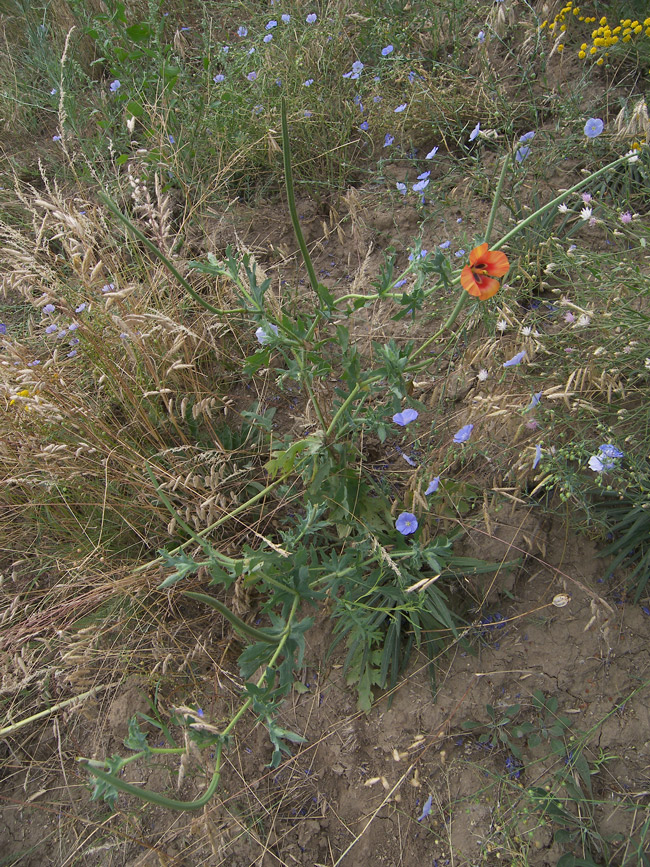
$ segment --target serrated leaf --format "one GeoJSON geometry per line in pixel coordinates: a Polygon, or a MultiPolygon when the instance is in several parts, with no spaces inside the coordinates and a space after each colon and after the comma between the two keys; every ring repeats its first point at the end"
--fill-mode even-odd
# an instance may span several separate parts
{"type": "Polygon", "coordinates": [[[151,27],[145,22],[139,22],[126,28],[126,33],[131,40],[137,43],[144,42],[148,40],[151,34],[151,27]]]}

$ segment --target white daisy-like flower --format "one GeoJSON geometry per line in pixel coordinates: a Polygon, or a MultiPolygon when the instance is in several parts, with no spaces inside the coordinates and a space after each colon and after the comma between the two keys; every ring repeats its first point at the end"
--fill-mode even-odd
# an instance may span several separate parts
{"type": "Polygon", "coordinates": [[[486,380],[487,379],[489,374],[488,373],[487,369],[483,368],[481,368],[478,373],[477,375],[477,379],[482,382],[486,380]]]}
{"type": "Polygon", "coordinates": [[[528,326],[527,326],[523,328],[522,327],[521,332],[522,336],[527,337],[531,335],[532,333],[532,328],[528,326]]]}
{"type": "Polygon", "coordinates": [[[564,203],[562,203],[557,206],[558,212],[563,214],[567,213],[569,209],[567,205],[564,203]]]}
{"type": "Polygon", "coordinates": [[[591,317],[583,313],[578,319],[576,323],[576,327],[585,327],[589,325],[591,321],[591,317]]]}
{"type": "Polygon", "coordinates": [[[580,214],[581,219],[585,220],[585,221],[589,220],[592,216],[592,210],[590,207],[586,206],[581,209],[580,214]]]}
{"type": "Polygon", "coordinates": [[[496,325],[496,329],[502,333],[506,331],[508,327],[508,323],[505,319],[501,319],[497,321],[496,325]]]}
{"type": "Polygon", "coordinates": [[[625,156],[628,158],[628,162],[631,163],[635,163],[639,160],[639,155],[637,151],[635,150],[629,150],[631,151],[627,152],[625,156]]]}

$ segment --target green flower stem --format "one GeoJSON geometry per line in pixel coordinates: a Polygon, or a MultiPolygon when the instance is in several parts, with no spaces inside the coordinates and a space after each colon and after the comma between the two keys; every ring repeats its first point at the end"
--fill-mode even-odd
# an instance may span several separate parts
{"type": "Polygon", "coordinates": [[[248,624],[237,616],[217,599],[209,595],[191,591],[182,591],[184,595],[198,602],[208,605],[223,615],[231,624],[236,631],[256,641],[276,645],[280,639],[281,635],[272,635],[267,632],[258,629],[248,624]]]}
{"type": "Polygon", "coordinates": [[[199,295],[190,284],[180,273],[169,259],[126,217],[109,197],[100,191],[98,197],[117,219],[121,221],[134,236],[152,252],[155,257],[159,259],[193,299],[207,310],[219,316],[231,316],[233,311],[216,308],[199,295]]]}
{"type": "Polygon", "coordinates": [[[596,178],[629,160],[629,157],[623,156],[608,164],[585,178],[567,190],[563,192],[519,223],[514,228],[508,232],[498,241],[491,245],[491,249],[498,249],[507,243],[521,231],[541,215],[562,203],[567,197],[593,182],[596,178]]]}
{"type": "Polygon", "coordinates": [[[326,430],[326,425],[324,415],[311,385],[304,373],[305,369],[303,353],[292,350],[295,359],[299,366],[301,373],[301,382],[308,394],[314,408],[322,430],[326,430]]]}
{"type": "MultiPolygon", "coordinates": [[[[77,759],[92,775],[122,792],[136,796],[140,799],[168,809],[183,811],[195,811],[203,808],[209,801],[215,793],[220,781],[220,770],[224,740],[234,728],[239,720],[252,704],[253,698],[249,697],[222,732],[216,749],[215,768],[209,786],[201,797],[193,801],[184,801],[168,798],[154,791],[140,788],[120,779],[93,766],[89,760],[81,758],[77,759]]],[[[285,628],[277,648],[267,666],[257,683],[258,688],[262,686],[266,676],[266,670],[274,666],[290,635],[293,621],[301,598],[296,594],[285,628]]]]}
{"type": "Polygon", "coordinates": [[[10,725],[0,728],[0,737],[4,737],[15,732],[34,721],[41,719],[75,703],[80,702],[89,697],[114,685],[112,682],[94,687],[80,695],[74,696],[10,725]]]}
{"type": "Polygon", "coordinates": [[[490,236],[493,228],[497,210],[500,199],[505,178],[511,159],[511,155],[507,154],[504,160],[502,170],[497,185],[484,237],[484,241],[489,243],[490,236]]]}
{"type": "Polygon", "coordinates": [[[290,215],[294,231],[309,278],[312,287],[316,295],[320,297],[318,280],[311,259],[301,228],[295,202],[288,125],[286,111],[286,103],[283,96],[281,103],[282,142],[283,160],[285,179],[285,184],[290,215]]]}
{"type": "MultiPolygon", "coordinates": [[[[177,554],[192,542],[196,541],[195,537],[201,537],[206,535],[233,517],[239,514],[262,499],[269,493],[288,478],[291,473],[288,471],[272,482],[244,503],[236,507],[207,527],[193,534],[193,537],[187,540],[175,548],[168,552],[169,556],[173,556],[177,554]]],[[[160,556],[136,568],[133,574],[138,574],[160,564],[165,563],[165,558],[160,556]]]]}

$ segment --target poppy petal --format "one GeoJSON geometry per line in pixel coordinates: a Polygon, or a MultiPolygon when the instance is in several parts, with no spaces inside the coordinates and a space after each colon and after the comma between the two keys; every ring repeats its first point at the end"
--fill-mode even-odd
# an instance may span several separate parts
{"type": "Polygon", "coordinates": [[[461,270],[460,280],[462,288],[471,295],[478,295],[478,288],[474,274],[470,266],[466,266],[461,270]]]}
{"type": "Polygon", "coordinates": [[[478,261],[483,259],[484,254],[488,252],[488,245],[486,241],[484,243],[475,248],[470,252],[469,259],[472,266],[478,261]]]}
{"type": "Polygon", "coordinates": [[[484,265],[489,276],[496,277],[502,277],[509,271],[509,262],[505,254],[500,251],[488,251],[482,256],[481,260],[484,265]]]}

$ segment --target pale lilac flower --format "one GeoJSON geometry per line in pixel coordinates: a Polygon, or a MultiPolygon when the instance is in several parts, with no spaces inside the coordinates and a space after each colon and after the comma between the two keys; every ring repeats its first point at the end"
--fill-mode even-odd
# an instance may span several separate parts
{"type": "Polygon", "coordinates": [[[523,162],[530,153],[531,148],[525,145],[518,148],[515,154],[515,160],[520,163],[523,162]]]}
{"type": "Polygon", "coordinates": [[[74,323],[73,321],[68,327],[68,331],[74,331],[78,329],[79,327],[78,323],[74,323]]]}
{"type": "Polygon", "coordinates": [[[458,444],[467,442],[471,435],[474,425],[472,424],[467,424],[458,430],[454,436],[453,441],[458,444]]]}
{"type": "Polygon", "coordinates": [[[438,245],[439,249],[444,250],[450,247],[451,243],[449,240],[447,240],[438,245]]]}
{"type": "Polygon", "coordinates": [[[431,480],[427,488],[424,493],[425,496],[428,496],[438,490],[440,479],[440,475],[431,480]]]}
{"type": "Polygon", "coordinates": [[[397,413],[391,417],[394,423],[400,426],[405,426],[418,418],[419,414],[415,409],[407,408],[403,412],[397,413]]]}
{"type": "Polygon", "coordinates": [[[247,77],[248,81],[253,82],[257,79],[257,72],[253,71],[247,74],[249,75],[245,76],[247,77]]]}
{"type": "Polygon", "coordinates": [[[61,329],[57,335],[57,338],[60,339],[64,338],[67,334],[67,332],[64,328],[62,331],[61,329]]]}
{"type": "Polygon", "coordinates": [[[236,34],[242,38],[246,37],[248,33],[248,31],[246,27],[242,25],[242,26],[239,27],[236,34]]]}
{"type": "Polygon", "coordinates": [[[54,142],[58,142],[62,140],[62,136],[58,134],[52,136],[52,141],[54,142]]]}
{"type": "Polygon", "coordinates": [[[571,324],[575,321],[575,317],[574,315],[571,311],[567,311],[563,318],[566,323],[571,324]]]}
{"type": "Polygon", "coordinates": [[[290,22],[291,18],[290,14],[282,14],[281,19],[283,23],[287,24],[290,22]]]}
{"type": "Polygon", "coordinates": [[[534,394],[529,405],[528,404],[527,410],[532,409],[539,405],[543,392],[539,392],[534,394]]]}
{"type": "Polygon", "coordinates": [[[80,305],[75,308],[75,313],[79,313],[83,312],[86,308],[87,304],[83,301],[80,305]]]}
{"type": "Polygon", "coordinates": [[[311,78],[304,81],[303,84],[304,87],[310,87],[313,83],[314,81],[315,80],[311,78]]]}
{"type": "Polygon", "coordinates": [[[115,286],[114,283],[110,283],[104,285],[101,290],[103,293],[107,293],[115,290],[115,286]]]}
{"type": "Polygon", "coordinates": [[[523,143],[527,142],[531,140],[535,137],[535,131],[530,131],[526,133],[524,133],[519,139],[519,143],[523,143]]]}
{"type": "Polygon", "coordinates": [[[77,350],[75,349],[73,349],[67,353],[67,356],[68,358],[72,358],[76,356],[77,354],[77,350]]]}
{"type": "Polygon", "coordinates": [[[394,111],[396,113],[400,113],[404,111],[407,107],[407,103],[404,103],[395,108],[394,111]]]}
{"type": "Polygon", "coordinates": [[[393,47],[394,46],[389,44],[381,50],[381,53],[383,57],[387,56],[391,53],[392,53],[394,49],[393,47]]]}
{"type": "Polygon", "coordinates": [[[469,139],[470,143],[476,139],[480,132],[480,122],[478,122],[475,127],[470,134],[469,139]]]}
{"type": "Polygon", "coordinates": [[[542,450],[540,444],[536,444],[536,451],[535,456],[532,467],[533,470],[536,469],[541,459],[542,450]]]}
{"type": "Polygon", "coordinates": [[[48,315],[54,312],[56,308],[53,304],[49,303],[42,308],[43,313],[48,314],[48,315]]]}
{"type": "Polygon", "coordinates": [[[398,517],[396,521],[396,529],[404,536],[414,533],[418,527],[418,522],[414,514],[406,512],[402,512],[398,517]]]}
{"type": "Polygon", "coordinates": [[[394,288],[400,288],[406,284],[408,280],[404,279],[402,279],[394,283],[394,288]]]}
{"type": "Polygon", "coordinates": [[[391,133],[386,133],[383,147],[388,147],[392,145],[394,141],[394,137],[391,133]]]}
{"type": "Polygon", "coordinates": [[[304,117],[309,118],[311,118],[313,114],[313,112],[309,110],[305,110],[304,113],[304,117]]]}
{"type": "Polygon", "coordinates": [[[510,367],[515,366],[521,363],[526,354],[526,350],[520,352],[515,355],[510,359],[504,363],[503,362],[503,367],[510,367]]]}
{"type": "Polygon", "coordinates": [[[267,44],[270,43],[273,39],[273,34],[269,33],[263,37],[263,42],[267,44]]]}
{"type": "Polygon", "coordinates": [[[364,68],[364,64],[358,60],[353,62],[351,71],[342,75],[343,78],[354,80],[357,80],[364,68]]]}
{"type": "Polygon", "coordinates": [[[57,94],[57,92],[58,92],[56,87],[55,87],[51,89],[50,94],[51,95],[53,96],[57,94]]]}
{"type": "MultiPolygon", "coordinates": [[[[255,331],[255,336],[260,344],[264,345],[270,342],[271,337],[268,330],[264,328],[260,327],[255,331]]],[[[271,323],[268,326],[268,328],[277,338],[278,334],[278,327],[271,323]]]]}
{"type": "Polygon", "coordinates": [[[404,453],[400,454],[404,460],[412,467],[417,467],[417,462],[412,458],[404,453]]]}
{"type": "Polygon", "coordinates": [[[624,453],[612,444],[601,444],[598,451],[610,458],[622,458],[624,455],[624,453]]]}
{"type": "Polygon", "coordinates": [[[414,184],[412,188],[414,192],[421,192],[426,189],[430,182],[428,178],[424,180],[417,182],[419,183],[414,184]]]}
{"type": "Polygon", "coordinates": [[[217,74],[213,77],[213,79],[214,83],[218,84],[223,82],[225,79],[225,75],[221,73],[217,74]]]}
{"type": "Polygon", "coordinates": [[[429,816],[431,811],[433,798],[431,794],[424,805],[422,812],[417,821],[420,822],[429,816]]]}
{"type": "Polygon", "coordinates": [[[488,371],[486,368],[482,368],[478,371],[477,375],[477,379],[481,382],[486,381],[489,375],[488,371]]]}
{"type": "Polygon", "coordinates": [[[614,461],[607,459],[603,460],[598,454],[590,457],[588,464],[589,466],[594,472],[601,473],[612,469],[615,465],[614,461]]]}
{"type": "Polygon", "coordinates": [[[590,193],[586,192],[581,195],[582,200],[584,204],[588,204],[592,201],[592,197],[590,193]]]}
{"type": "Polygon", "coordinates": [[[405,184],[397,181],[396,186],[398,190],[402,195],[406,195],[407,188],[405,184]]]}
{"type": "Polygon", "coordinates": [[[48,325],[44,332],[47,334],[51,334],[58,330],[58,326],[54,323],[48,325]]]}
{"type": "Polygon", "coordinates": [[[275,20],[271,20],[266,24],[265,28],[266,30],[270,30],[276,27],[277,27],[278,22],[275,20]]]}
{"type": "Polygon", "coordinates": [[[477,41],[482,45],[485,41],[485,32],[482,30],[480,30],[477,36],[477,41]]]}
{"type": "Polygon", "coordinates": [[[629,224],[632,220],[632,214],[628,211],[621,213],[620,217],[620,221],[624,224],[629,224]]]}
{"type": "Polygon", "coordinates": [[[431,159],[435,156],[438,151],[439,147],[435,146],[425,157],[426,160],[431,159]]]}
{"type": "Polygon", "coordinates": [[[598,118],[590,118],[586,123],[584,129],[584,133],[588,138],[592,139],[598,136],[603,132],[604,124],[602,120],[598,118]]]}
{"type": "Polygon", "coordinates": [[[69,345],[72,346],[78,345],[80,341],[79,342],[79,338],[75,337],[74,337],[69,341],[69,345]]]}
{"type": "Polygon", "coordinates": [[[306,18],[306,22],[307,24],[311,24],[315,23],[317,19],[317,15],[314,13],[310,13],[306,18]]]}
{"type": "Polygon", "coordinates": [[[120,81],[116,79],[110,83],[109,88],[112,93],[115,93],[121,87],[121,83],[120,81]]]}
{"type": "Polygon", "coordinates": [[[430,171],[426,171],[418,175],[417,179],[419,180],[423,180],[428,179],[431,173],[430,171]]]}

